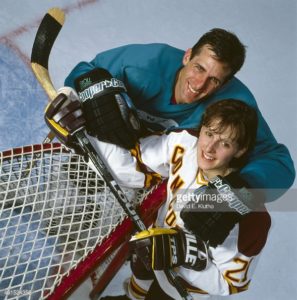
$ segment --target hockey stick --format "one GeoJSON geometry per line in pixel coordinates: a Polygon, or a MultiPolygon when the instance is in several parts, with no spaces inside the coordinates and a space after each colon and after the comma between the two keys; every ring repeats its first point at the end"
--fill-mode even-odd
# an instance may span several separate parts
{"type": "MultiPolygon", "coordinates": [[[[49,10],[43,19],[40,25],[35,38],[32,50],[31,63],[34,74],[52,101],[57,95],[57,93],[51,81],[48,69],[48,62],[51,49],[58,34],[64,23],[65,18],[63,11],[58,8],[54,8],[49,10]]],[[[137,230],[140,231],[146,230],[146,227],[135,210],[132,203],[128,199],[120,187],[116,182],[102,159],[96,151],[82,129],[78,131],[75,135],[80,145],[92,162],[98,172],[103,178],[113,194],[123,209],[133,222],[137,230]]],[[[175,287],[182,299],[188,300],[193,299],[179,281],[175,273],[171,270],[166,270],[165,273],[168,279],[175,287]]]]}
{"type": "MultiPolygon", "coordinates": [[[[43,18],[40,24],[37,32],[35,38],[32,49],[31,58],[31,66],[34,73],[37,79],[47,94],[50,100],[52,100],[56,97],[57,93],[48,74],[48,62],[50,53],[53,45],[64,23],[65,19],[65,14],[61,9],[57,8],[50,8],[43,18]],[[49,78],[45,81],[44,79],[45,77],[49,78]]],[[[55,136],[53,132],[49,132],[49,133],[42,143],[50,143],[55,136]]]]}

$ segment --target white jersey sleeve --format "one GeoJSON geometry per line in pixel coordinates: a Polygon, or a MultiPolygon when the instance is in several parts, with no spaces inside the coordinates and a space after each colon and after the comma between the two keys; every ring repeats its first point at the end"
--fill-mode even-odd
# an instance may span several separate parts
{"type": "MultiPolygon", "coordinates": [[[[140,144],[137,144],[135,148],[129,151],[118,146],[100,141],[96,138],[89,136],[91,142],[97,152],[101,154],[110,170],[115,179],[120,185],[133,188],[148,187],[159,181],[163,178],[167,178],[169,173],[169,157],[168,144],[171,138],[170,135],[154,135],[141,139],[140,144]]],[[[95,169],[91,162],[90,163],[93,169],[95,169]]]]}
{"type": "MultiPolygon", "coordinates": [[[[88,136],[96,151],[101,154],[115,179],[120,185],[133,188],[149,187],[170,176],[170,168],[172,168],[172,157],[174,153],[179,147],[185,151],[185,149],[191,149],[189,152],[193,153],[193,148],[196,148],[197,138],[185,131],[180,132],[172,132],[168,134],[164,134],[160,135],[156,134],[140,139],[140,143],[133,149],[129,151],[118,146],[100,141],[96,137],[88,136]]],[[[191,170],[196,174],[198,166],[196,164],[196,158],[193,164],[191,164],[191,170]]]]}

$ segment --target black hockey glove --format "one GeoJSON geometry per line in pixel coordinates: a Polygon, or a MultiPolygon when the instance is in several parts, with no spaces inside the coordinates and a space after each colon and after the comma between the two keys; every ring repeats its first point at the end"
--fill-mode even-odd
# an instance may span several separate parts
{"type": "Polygon", "coordinates": [[[179,266],[181,266],[199,271],[203,270],[206,268],[208,257],[208,251],[205,243],[197,236],[176,228],[152,228],[138,233],[131,238],[130,243],[131,249],[147,267],[148,264],[154,270],[165,270],[179,266]]]}
{"type": "Polygon", "coordinates": [[[127,149],[133,148],[138,139],[138,135],[140,131],[140,123],[136,111],[133,106],[130,98],[128,97],[126,89],[124,85],[120,80],[113,78],[107,70],[99,68],[96,68],[82,75],[75,80],[75,87],[80,99],[85,118],[86,118],[86,129],[89,134],[98,138],[99,140],[118,145],[127,149]]]}
{"type": "Polygon", "coordinates": [[[256,209],[257,203],[260,199],[256,199],[256,195],[249,190],[246,182],[240,177],[239,173],[235,172],[223,178],[218,176],[209,181],[208,186],[203,186],[196,190],[190,201],[186,203],[180,214],[186,229],[197,235],[211,246],[214,247],[223,243],[226,238],[237,223],[245,216],[252,211],[256,209]]]}
{"type": "Polygon", "coordinates": [[[86,122],[83,115],[80,102],[76,93],[72,88],[64,87],[58,91],[57,97],[46,107],[45,114],[45,119],[46,123],[50,129],[62,143],[68,147],[74,149],[75,153],[81,154],[81,149],[74,135],[80,129],[84,128],[86,122]]]}

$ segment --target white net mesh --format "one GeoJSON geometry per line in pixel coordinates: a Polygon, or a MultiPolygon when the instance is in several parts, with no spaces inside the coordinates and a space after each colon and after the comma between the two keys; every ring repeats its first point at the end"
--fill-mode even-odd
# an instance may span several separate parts
{"type": "MultiPolygon", "coordinates": [[[[18,299],[22,296],[26,299],[42,299],[51,294],[64,276],[82,260],[107,236],[112,232],[117,225],[123,221],[125,215],[122,209],[108,189],[104,181],[96,173],[91,170],[81,157],[64,151],[59,144],[48,144],[25,147],[17,150],[1,153],[0,184],[0,299],[18,299]]],[[[144,192],[138,191],[136,197],[133,191],[127,191],[130,197],[141,199],[144,192]]]]}

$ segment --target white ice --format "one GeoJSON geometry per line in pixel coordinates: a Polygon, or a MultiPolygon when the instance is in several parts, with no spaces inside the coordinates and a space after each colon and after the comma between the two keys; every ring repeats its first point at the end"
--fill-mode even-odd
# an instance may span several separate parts
{"type": "MultiPolygon", "coordinates": [[[[91,60],[98,52],[129,43],[139,43],[162,42],[184,49],[190,48],[203,33],[214,27],[221,27],[234,31],[247,46],[247,58],[244,66],[237,76],[253,91],[260,108],[278,141],[287,145],[295,162],[297,158],[296,140],[297,124],[296,120],[297,108],[297,2],[293,0],[182,0],[128,0],[124,1],[114,0],[79,0],[42,1],[32,0],[2,0],[0,14],[0,151],[13,147],[42,142],[47,132],[43,119],[43,113],[47,98],[35,79],[29,67],[30,54],[38,23],[49,7],[58,6],[67,10],[67,19],[52,51],[49,63],[50,74],[56,87],[61,87],[65,77],[74,65],[81,60],[91,60]]],[[[296,181],[290,193],[269,207],[273,220],[273,227],[248,292],[233,296],[232,299],[244,300],[248,299],[293,300],[297,294],[297,236],[296,232],[297,222],[296,203],[296,181]]],[[[124,268],[109,286],[105,293],[120,294],[122,281],[128,276],[128,268],[124,268]]],[[[72,300],[87,299],[90,286],[88,281],[71,296],[72,300]]]]}

